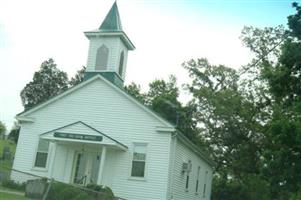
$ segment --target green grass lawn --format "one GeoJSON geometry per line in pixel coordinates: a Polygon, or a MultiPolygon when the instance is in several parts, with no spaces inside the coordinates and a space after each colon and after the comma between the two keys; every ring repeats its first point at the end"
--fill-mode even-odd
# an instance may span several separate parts
{"type": "Polygon", "coordinates": [[[0,199],[3,200],[31,200],[27,198],[22,196],[11,194],[0,192],[0,199]]]}
{"type": "MultiPolygon", "coordinates": [[[[8,148],[9,146],[11,153],[12,151],[12,157],[13,157],[15,153],[16,145],[13,141],[9,140],[0,140],[0,157],[2,157],[3,148],[7,146],[8,148]]],[[[12,168],[12,160],[0,160],[0,171],[9,171],[8,169],[12,168]]]]}

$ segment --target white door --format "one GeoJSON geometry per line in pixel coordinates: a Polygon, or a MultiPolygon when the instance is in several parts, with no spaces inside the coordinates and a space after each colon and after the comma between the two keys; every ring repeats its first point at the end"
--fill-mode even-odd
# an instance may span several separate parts
{"type": "Polygon", "coordinates": [[[74,164],[73,181],[74,184],[85,185],[92,183],[96,184],[97,182],[98,173],[99,169],[100,161],[100,153],[92,152],[77,152],[75,156],[75,160],[74,164]]]}

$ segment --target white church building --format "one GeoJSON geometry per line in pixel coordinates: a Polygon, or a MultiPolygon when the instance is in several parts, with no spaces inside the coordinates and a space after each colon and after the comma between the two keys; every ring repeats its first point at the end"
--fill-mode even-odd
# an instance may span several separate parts
{"type": "MultiPolygon", "coordinates": [[[[85,185],[93,183],[110,187],[115,195],[130,200],[210,200],[213,162],[203,153],[201,148],[195,145],[176,129],[174,125],[164,119],[124,91],[123,86],[126,70],[128,51],[136,49],[133,44],[122,28],[117,6],[115,2],[98,30],[84,32],[90,42],[85,80],[81,83],[37,106],[18,114],[16,118],[22,124],[14,161],[13,169],[71,184],[85,185]]],[[[34,177],[12,172],[12,179],[19,182],[24,182],[34,177]]]]}

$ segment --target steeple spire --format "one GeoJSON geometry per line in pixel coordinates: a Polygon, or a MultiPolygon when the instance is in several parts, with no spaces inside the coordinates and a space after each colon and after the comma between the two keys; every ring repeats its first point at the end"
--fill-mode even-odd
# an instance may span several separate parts
{"type": "Polygon", "coordinates": [[[122,27],[119,13],[116,1],[115,2],[106,16],[99,29],[101,31],[111,31],[109,32],[118,31],[122,31],[122,27]]]}
{"type": "Polygon", "coordinates": [[[88,56],[87,66],[84,79],[86,80],[95,75],[99,74],[117,86],[122,88],[124,82],[126,70],[128,51],[136,49],[135,47],[128,37],[122,29],[120,17],[117,5],[115,0],[115,2],[106,16],[100,27],[96,30],[85,32],[86,37],[90,40],[90,44],[88,56]]]}

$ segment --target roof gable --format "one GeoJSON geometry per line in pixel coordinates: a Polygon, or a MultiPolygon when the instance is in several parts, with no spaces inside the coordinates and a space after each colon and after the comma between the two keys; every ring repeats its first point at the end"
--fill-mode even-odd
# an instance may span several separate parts
{"type": "Polygon", "coordinates": [[[155,118],[166,126],[174,129],[174,125],[166,120],[149,108],[127,93],[122,89],[116,86],[112,83],[100,75],[95,75],[95,76],[75,86],[52,98],[47,101],[40,104],[30,109],[18,114],[16,117],[16,119],[24,121],[23,118],[26,117],[30,117],[30,114],[42,108],[47,105],[59,100],[60,99],[77,91],[78,90],[95,81],[101,81],[117,92],[121,94],[130,101],[132,102],[138,107],[142,109],[150,115],[155,118]]]}
{"type": "Polygon", "coordinates": [[[92,127],[81,121],[77,121],[77,122],[72,123],[46,132],[41,134],[40,137],[44,139],[57,140],[67,141],[70,140],[77,140],[82,141],[86,140],[90,142],[97,143],[99,143],[109,145],[115,145],[120,146],[124,149],[127,149],[128,147],[120,142],[112,138],[106,134],[92,127]],[[101,140],[98,140],[99,136],[101,136],[101,140]],[[89,136],[89,138],[85,138],[85,136],[89,136]]]}

